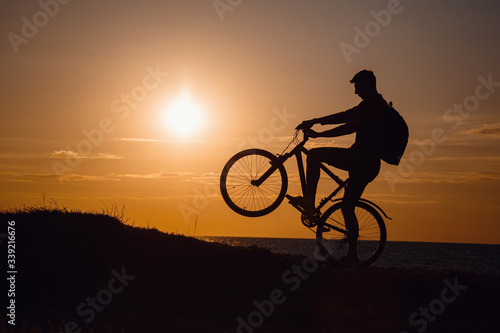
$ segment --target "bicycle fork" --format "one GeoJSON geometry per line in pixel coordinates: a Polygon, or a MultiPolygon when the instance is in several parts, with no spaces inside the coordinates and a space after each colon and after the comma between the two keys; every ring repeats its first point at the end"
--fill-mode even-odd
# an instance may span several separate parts
{"type": "Polygon", "coordinates": [[[251,184],[258,187],[272,175],[291,155],[292,154],[288,153],[283,155],[278,155],[276,160],[272,161],[270,161],[271,167],[263,174],[257,179],[254,179],[250,181],[251,184]]]}
{"type": "Polygon", "coordinates": [[[274,161],[276,162],[270,162],[271,164],[271,168],[270,168],[261,176],[257,179],[254,179],[250,181],[251,184],[258,187],[270,176],[276,171],[281,163],[276,163],[279,161],[274,161]]]}

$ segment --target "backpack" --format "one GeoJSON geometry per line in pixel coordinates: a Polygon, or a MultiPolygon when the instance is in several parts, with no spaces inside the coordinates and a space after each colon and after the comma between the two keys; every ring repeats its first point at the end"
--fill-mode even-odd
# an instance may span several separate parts
{"type": "Polygon", "coordinates": [[[386,114],[381,121],[380,131],[379,152],[380,158],[387,163],[393,165],[398,165],[402,157],[408,142],[409,132],[408,126],[402,116],[393,108],[392,101],[388,105],[386,114]]]}

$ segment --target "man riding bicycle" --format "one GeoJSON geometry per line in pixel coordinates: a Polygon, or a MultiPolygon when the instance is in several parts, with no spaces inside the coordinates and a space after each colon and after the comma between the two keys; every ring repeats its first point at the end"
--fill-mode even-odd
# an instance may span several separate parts
{"type": "Polygon", "coordinates": [[[332,166],[349,172],[349,180],[345,189],[342,211],[348,232],[347,237],[349,248],[348,253],[343,260],[348,263],[360,262],[357,255],[357,241],[359,234],[359,228],[354,209],[356,203],[361,196],[366,186],[375,179],[379,172],[381,163],[379,154],[380,126],[381,120],[387,110],[388,104],[378,92],[376,86],[376,79],[374,73],[369,70],[361,70],[349,81],[354,84],[356,94],[362,99],[361,103],[351,109],[319,118],[304,121],[296,128],[304,130],[305,134],[312,138],[323,137],[334,137],[356,133],[355,143],[349,148],[315,148],[311,149],[307,159],[306,190],[303,197],[295,197],[291,199],[297,205],[302,207],[308,217],[314,217],[317,213],[315,207],[315,199],[320,173],[320,163],[324,162],[332,166]],[[310,128],[316,124],[326,125],[335,124],[343,124],[335,128],[318,133],[310,128]]]}

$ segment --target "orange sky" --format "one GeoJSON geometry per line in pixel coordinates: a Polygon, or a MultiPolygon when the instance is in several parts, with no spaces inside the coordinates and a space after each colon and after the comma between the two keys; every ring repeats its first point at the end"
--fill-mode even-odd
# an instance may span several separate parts
{"type": "MultiPolygon", "coordinates": [[[[500,53],[500,5],[494,1],[247,1],[70,1],[43,0],[1,3],[0,28],[4,36],[1,43],[0,186],[0,208],[41,203],[42,193],[70,208],[91,210],[117,203],[137,225],[151,225],[168,232],[193,233],[195,213],[198,217],[196,235],[260,236],[265,237],[312,237],[312,233],[300,224],[299,214],[285,202],[269,216],[251,219],[237,215],[225,206],[217,190],[220,171],[229,158],[244,147],[256,146],[279,154],[288,143],[298,122],[343,110],[360,103],[349,80],[359,69],[371,68],[377,76],[379,92],[403,114],[409,124],[411,136],[402,167],[384,165],[378,178],[367,189],[364,196],[378,203],[394,219],[387,222],[389,240],[487,243],[500,243],[499,173],[500,157],[500,68],[498,64],[500,53]],[[203,111],[205,119],[200,129],[191,136],[178,137],[163,123],[168,107],[186,92],[203,111]]],[[[296,166],[288,162],[289,194],[298,195],[296,166]]],[[[350,146],[353,136],[315,142],[328,145],[350,146]]],[[[319,192],[326,193],[329,183],[325,182],[319,192]]]]}

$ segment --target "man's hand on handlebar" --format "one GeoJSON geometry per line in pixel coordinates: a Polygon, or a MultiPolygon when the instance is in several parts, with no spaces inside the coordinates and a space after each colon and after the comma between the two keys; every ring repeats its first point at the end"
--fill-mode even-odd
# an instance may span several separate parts
{"type": "Polygon", "coordinates": [[[300,129],[304,130],[309,129],[315,124],[316,124],[316,120],[314,119],[310,119],[312,120],[306,120],[304,121],[296,127],[297,130],[301,130],[300,129]]]}
{"type": "Polygon", "coordinates": [[[312,138],[316,138],[320,136],[321,135],[317,132],[311,129],[311,127],[317,123],[317,120],[315,119],[310,119],[312,120],[308,120],[304,121],[295,128],[298,130],[302,130],[307,137],[312,138]]]}
{"type": "Polygon", "coordinates": [[[317,132],[309,128],[305,129],[303,129],[304,134],[308,137],[311,138],[316,138],[320,136],[321,135],[317,132]]]}

